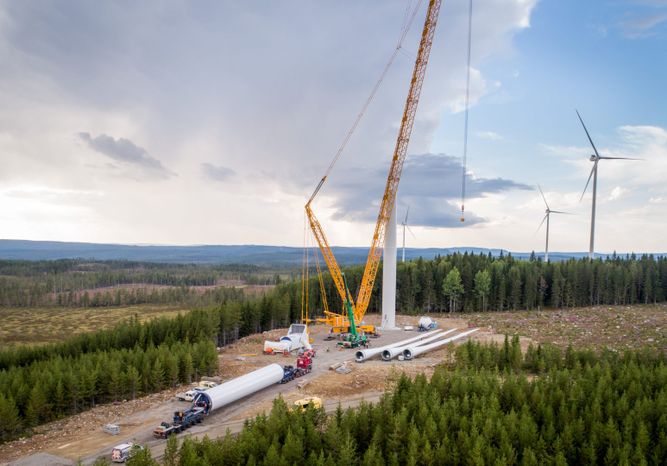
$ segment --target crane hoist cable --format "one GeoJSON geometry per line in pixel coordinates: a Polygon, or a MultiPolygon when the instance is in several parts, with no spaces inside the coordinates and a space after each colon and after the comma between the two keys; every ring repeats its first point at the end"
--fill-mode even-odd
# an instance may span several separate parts
{"type": "Polygon", "coordinates": [[[465,105],[464,128],[464,140],[463,145],[462,168],[461,197],[461,214],[460,221],[465,222],[465,209],[466,183],[467,161],[468,137],[469,106],[470,84],[471,56],[472,34],[472,22],[473,0],[469,0],[468,21],[468,33],[467,56],[467,65],[466,86],[465,105]]]}
{"type": "MultiPolygon", "coordinates": [[[[333,332],[346,332],[358,322],[362,322],[370,301],[382,254],[387,226],[393,209],[418,105],[425,75],[442,0],[429,0],[418,50],[398,134],[373,236],[356,301],[351,301],[344,275],[338,264],[322,227],[311,208],[312,199],[317,193],[326,179],[326,175],[321,181],[305,207],[311,229],[326,263],[337,291],[346,307],[348,316],[354,314],[353,320],[342,314],[332,313],[320,320],[331,324],[333,332]]],[[[357,326],[361,331],[375,332],[374,325],[357,326]]]]}
{"type": "Polygon", "coordinates": [[[348,143],[373,100],[400,50],[410,28],[421,4],[423,0],[419,0],[405,24],[403,25],[399,39],[396,46],[369,95],[348,131],[343,139],[325,173],[309,199],[308,204],[310,204],[319,192],[348,143]]]}

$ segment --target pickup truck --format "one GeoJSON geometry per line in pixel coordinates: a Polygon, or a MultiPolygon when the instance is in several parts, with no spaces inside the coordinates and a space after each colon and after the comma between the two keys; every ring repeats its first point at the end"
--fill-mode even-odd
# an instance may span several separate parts
{"type": "Polygon", "coordinates": [[[192,402],[198,393],[206,390],[206,388],[203,388],[199,386],[180,394],[176,395],[176,396],[178,400],[183,401],[192,402]]]}

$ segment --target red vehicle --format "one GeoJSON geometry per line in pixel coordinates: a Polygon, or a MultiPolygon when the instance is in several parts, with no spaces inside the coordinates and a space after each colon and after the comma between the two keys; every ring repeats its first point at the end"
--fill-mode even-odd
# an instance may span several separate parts
{"type": "Polygon", "coordinates": [[[312,372],[312,358],[304,352],[304,355],[298,357],[296,364],[296,377],[299,377],[308,373],[312,372]]]}

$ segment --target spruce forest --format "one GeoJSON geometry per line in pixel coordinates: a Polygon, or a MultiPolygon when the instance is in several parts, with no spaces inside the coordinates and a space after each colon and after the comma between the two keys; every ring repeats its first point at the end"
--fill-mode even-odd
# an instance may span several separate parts
{"type": "MultiPolygon", "coordinates": [[[[366,466],[395,465],[559,465],[659,465],[667,463],[667,365],[663,355],[638,352],[620,355],[612,352],[595,353],[570,349],[563,351],[550,347],[531,347],[523,357],[517,337],[501,346],[469,342],[457,348],[455,363],[437,368],[431,380],[420,374],[413,380],[401,375],[393,389],[376,404],[364,404],[355,410],[338,410],[331,416],[309,408],[305,413],[290,411],[281,399],[275,400],[271,414],[258,416],[247,424],[238,436],[228,435],[222,439],[183,440],[179,449],[174,439],[168,445],[163,464],[185,466],[232,465],[355,465],[366,466]]],[[[147,454],[127,463],[133,465],[157,465],[147,454]]]]}
{"type": "MultiPolygon", "coordinates": [[[[550,347],[533,347],[522,357],[516,339],[500,348],[468,344],[457,349],[455,364],[437,369],[432,380],[402,378],[381,403],[328,417],[321,412],[309,412],[304,416],[288,412],[284,403],[278,400],[271,415],[253,420],[239,436],[216,441],[184,441],[176,464],[293,464],[293,446],[303,447],[308,464],[496,464],[535,464],[535,458],[548,458],[552,464],[661,464],[667,451],[667,373],[664,354],[630,353],[622,355],[569,350],[565,355],[550,347]]],[[[301,283],[293,274],[258,268],[165,266],[144,263],[64,261],[34,263],[6,261],[1,264],[0,303],[24,308],[35,303],[56,308],[80,307],[87,292],[89,306],[103,309],[123,304],[130,293],[115,301],[113,286],[132,284],[135,297],[143,285],[160,283],[162,288],[141,294],[148,301],[175,300],[192,311],[141,323],[136,317],[105,330],[72,336],[61,342],[44,345],[6,347],[0,350],[0,443],[31,433],[35,426],[109,402],[135,398],[214,374],[218,367],[217,349],[247,335],[287,326],[299,318],[301,310],[301,283]],[[262,294],[249,294],[238,288],[215,284],[228,278],[269,286],[262,294]],[[210,286],[203,293],[197,286],[210,286]]],[[[667,258],[646,256],[545,263],[541,261],[482,255],[457,254],[430,260],[417,260],[398,264],[398,307],[406,314],[571,307],[595,304],[635,304],[663,302],[667,288],[667,258]]],[[[311,318],[323,309],[318,280],[314,276],[309,283],[311,318]]],[[[327,274],[322,279],[329,304],[334,308],[341,303],[327,274]]],[[[345,269],[351,290],[356,290],[363,270],[356,265],[345,269]]],[[[369,311],[378,312],[380,284],[376,286],[369,311]]],[[[145,454],[135,459],[152,462],[145,454]]]]}

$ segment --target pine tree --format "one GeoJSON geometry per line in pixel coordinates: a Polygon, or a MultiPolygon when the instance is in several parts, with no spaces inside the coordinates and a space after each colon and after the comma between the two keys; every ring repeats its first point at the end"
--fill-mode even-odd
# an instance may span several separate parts
{"type": "Polygon", "coordinates": [[[19,416],[19,412],[12,398],[5,397],[4,394],[0,393],[0,442],[4,442],[17,436],[22,430],[22,423],[19,416]]]}
{"type": "Polygon", "coordinates": [[[29,426],[36,426],[40,424],[42,420],[46,419],[47,400],[40,384],[36,384],[31,390],[26,409],[26,419],[29,426]]]}
{"type": "Polygon", "coordinates": [[[178,456],[178,438],[174,435],[170,435],[167,440],[164,454],[163,458],[163,462],[164,466],[177,466],[179,457],[178,456]]]}

